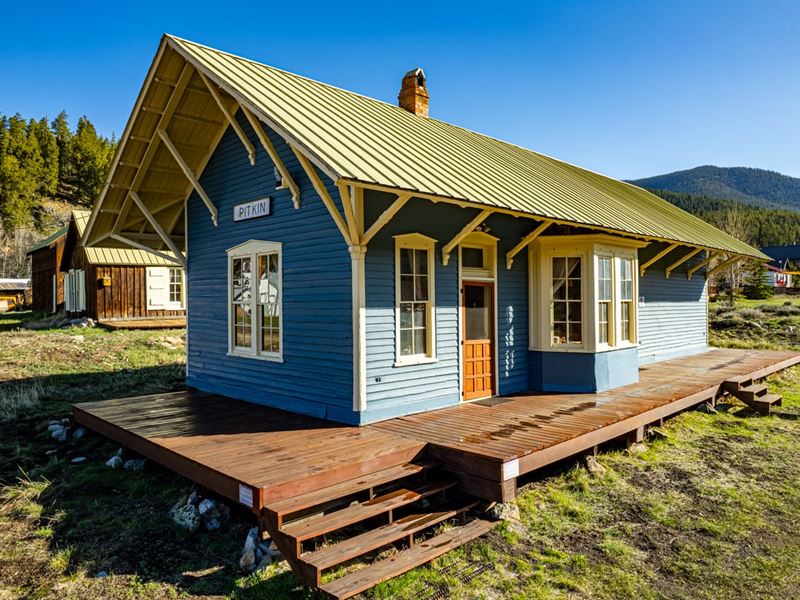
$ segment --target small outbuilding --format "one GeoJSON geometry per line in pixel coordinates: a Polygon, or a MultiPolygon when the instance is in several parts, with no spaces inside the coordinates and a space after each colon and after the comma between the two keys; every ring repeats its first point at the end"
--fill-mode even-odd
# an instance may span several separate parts
{"type": "Polygon", "coordinates": [[[35,309],[50,313],[63,311],[70,317],[86,316],[101,322],[135,321],[153,320],[178,325],[185,316],[185,277],[181,259],[169,253],[155,253],[136,248],[116,249],[84,247],[81,239],[91,212],[84,210],[73,210],[68,225],[39,243],[28,251],[32,261],[33,285],[33,305],[35,309]]]}

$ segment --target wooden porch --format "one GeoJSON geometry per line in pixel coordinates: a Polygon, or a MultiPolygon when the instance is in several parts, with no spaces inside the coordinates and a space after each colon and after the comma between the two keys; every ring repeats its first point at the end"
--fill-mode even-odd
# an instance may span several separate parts
{"type": "Polygon", "coordinates": [[[778,400],[752,382],[800,362],[800,353],[765,351],[717,350],[642,367],[638,383],[600,394],[523,394],[474,402],[361,427],[345,426],[215,395],[191,391],[73,405],[74,420],[230,500],[253,509],[264,532],[274,540],[303,582],[337,598],[346,598],[431,559],[489,530],[493,524],[480,517],[431,538],[431,528],[449,519],[462,518],[480,501],[507,500],[516,495],[517,477],[623,436],[641,438],[646,426],[691,407],[715,399],[728,390],[742,398],[778,400]],[[322,583],[323,572],[396,542],[409,546],[404,552],[328,583],[322,583]],[[376,526],[332,545],[317,546],[317,542],[356,525],[377,522],[376,526]]]}
{"type": "Polygon", "coordinates": [[[186,327],[186,316],[178,316],[176,317],[133,318],[127,319],[104,319],[99,321],[99,325],[110,330],[139,330],[162,329],[178,329],[186,327]]]}

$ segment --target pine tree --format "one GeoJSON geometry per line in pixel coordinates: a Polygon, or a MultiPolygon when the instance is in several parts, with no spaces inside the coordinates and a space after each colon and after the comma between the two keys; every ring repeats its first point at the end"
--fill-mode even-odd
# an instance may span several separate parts
{"type": "Polygon", "coordinates": [[[765,299],[771,297],[774,292],[767,280],[766,271],[760,264],[754,264],[747,275],[743,288],[743,295],[749,299],[765,299]]]}
{"type": "Polygon", "coordinates": [[[72,133],[69,128],[67,112],[63,111],[51,122],[51,128],[55,138],[58,149],[58,182],[62,192],[66,192],[68,188],[71,184],[74,172],[74,165],[72,151],[72,133]]]}
{"type": "Polygon", "coordinates": [[[57,192],[59,177],[59,150],[56,138],[50,128],[46,118],[42,118],[37,122],[30,125],[36,137],[43,163],[43,168],[41,176],[39,192],[43,195],[48,196],[53,196],[57,192]]]}
{"type": "Polygon", "coordinates": [[[43,167],[43,163],[36,137],[27,126],[22,116],[18,114],[6,119],[3,143],[4,151],[0,159],[0,221],[6,230],[12,231],[18,227],[30,223],[33,212],[40,205],[40,197],[38,193],[43,167]]]}
{"type": "Polygon", "coordinates": [[[80,118],[71,144],[72,157],[74,161],[76,190],[75,195],[76,200],[88,206],[93,204],[103,185],[106,173],[114,151],[114,145],[107,139],[98,135],[95,128],[86,116],[80,118]]]}

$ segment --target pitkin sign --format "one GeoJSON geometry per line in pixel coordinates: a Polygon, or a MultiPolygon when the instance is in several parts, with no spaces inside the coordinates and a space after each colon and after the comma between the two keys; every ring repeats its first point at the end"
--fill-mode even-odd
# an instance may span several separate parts
{"type": "Polygon", "coordinates": [[[233,219],[235,222],[267,216],[270,214],[270,197],[266,197],[233,206],[233,219]]]}

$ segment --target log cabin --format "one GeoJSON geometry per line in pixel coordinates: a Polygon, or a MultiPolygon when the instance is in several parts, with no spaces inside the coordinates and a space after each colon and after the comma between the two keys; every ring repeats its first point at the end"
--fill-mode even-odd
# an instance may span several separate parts
{"type": "Polygon", "coordinates": [[[755,380],[800,361],[799,354],[710,350],[707,331],[707,276],[738,261],[766,258],[761,252],[638,187],[431,117],[425,72],[415,68],[402,78],[397,106],[165,34],[136,101],[103,190],[82,236],[86,248],[141,249],[182,259],[187,269],[187,392],[75,405],[74,419],[255,512],[263,533],[272,537],[303,582],[339,599],[351,596],[489,530],[481,518],[415,545],[417,532],[475,506],[471,499],[413,515],[402,511],[448,489],[487,501],[513,499],[519,477],[623,435],[639,441],[647,425],[728,392],[766,408],[781,401],[755,380]],[[325,584],[322,572],[386,544],[406,541],[404,554],[325,584]],[[328,547],[312,547],[324,535],[384,515],[387,524],[328,547]],[[423,484],[408,482],[428,472],[423,484]]]}
{"type": "Polygon", "coordinates": [[[64,312],[71,317],[88,317],[105,324],[117,325],[122,321],[134,321],[145,326],[149,323],[165,323],[182,324],[185,314],[184,270],[179,260],[168,254],[160,256],[142,249],[128,248],[123,249],[85,248],[81,239],[90,215],[90,211],[73,209],[67,225],[31,248],[27,254],[31,255],[34,309],[49,313],[64,312]]]}

